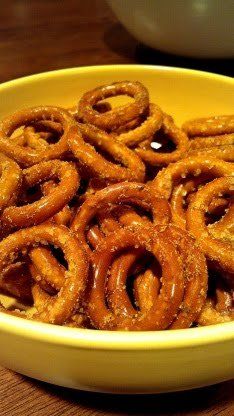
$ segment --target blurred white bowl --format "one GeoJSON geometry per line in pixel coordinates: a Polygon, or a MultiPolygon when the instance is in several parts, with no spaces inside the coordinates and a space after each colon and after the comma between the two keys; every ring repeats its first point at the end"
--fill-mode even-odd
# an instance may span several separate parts
{"type": "Polygon", "coordinates": [[[170,53],[193,57],[220,58],[234,57],[234,0],[122,0],[106,0],[120,21],[133,36],[148,46],[170,53]]]}

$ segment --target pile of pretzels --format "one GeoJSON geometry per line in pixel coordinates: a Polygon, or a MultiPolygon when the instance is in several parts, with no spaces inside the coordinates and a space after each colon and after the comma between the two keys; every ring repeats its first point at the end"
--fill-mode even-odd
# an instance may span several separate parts
{"type": "Polygon", "coordinates": [[[148,89],[138,81],[123,81],[95,88],[82,95],[77,106],[68,109],[49,106],[43,106],[19,110],[0,121],[0,292],[1,296],[0,311],[22,318],[78,328],[131,331],[178,329],[228,322],[234,319],[233,299],[234,279],[234,162],[234,115],[224,115],[188,121],[178,128],[171,115],[167,114],[156,104],[150,102],[148,89]],[[114,107],[107,98],[126,94],[132,99],[126,104],[114,107]],[[12,299],[11,307],[7,306],[6,295],[12,299]]]}

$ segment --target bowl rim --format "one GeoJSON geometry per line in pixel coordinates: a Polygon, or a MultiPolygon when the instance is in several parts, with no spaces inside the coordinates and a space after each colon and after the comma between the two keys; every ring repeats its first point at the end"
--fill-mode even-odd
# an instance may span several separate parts
{"type": "Polygon", "coordinates": [[[73,347],[82,349],[101,350],[156,350],[175,349],[192,348],[227,342],[234,342],[234,321],[230,322],[207,326],[194,328],[180,329],[168,331],[163,330],[159,331],[133,331],[129,332],[121,331],[112,331],[67,327],[45,323],[37,321],[32,321],[0,312],[0,332],[9,335],[13,335],[22,338],[42,343],[57,344],[73,348],[73,347]]]}
{"type": "MultiPolygon", "coordinates": [[[[0,312],[0,331],[3,333],[54,345],[57,344],[73,348],[96,350],[149,350],[181,349],[186,348],[193,348],[201,346],[206,346],[214,344],[234,341],[234,321],[220,324],[203,327],[182,329],[167,331],[134,331],[130,332],[120,331],[108,331],[78,328],[72,328],[49,324],[36,321],[32,321],[0,312]]],[[[106,72],[122,68],[132,72],[141,70],[146,71],[154,71],[177,72],[177,73],[211,79],[227,83],[234,87],[234,78],[227,76],[209,72],[177,67],[153,65],[127,64],[119,64],[117,65],[102,65],[75,67],[49,71],[36,74],[29,75],[5,82],[0,85],[0,92],[19,85],[24,85],[34,80],[40,80],[84,72],[89,73],[100,71],[106,72]]]]}
{"type": "Polygon", "coordinates": [[[41,72],[20,77],[0,83],[0,92],[3,90],[16,85],[29,82],[34,79],[41,80],[48,78],[53,78],[65,74],[69,74],[87,72],[94,72],[102,70],[102,71],[106,72],[110,70],[115,70],[121,68],[132,71],[145,70],[172,72],[182,72],[182,74],[193,75],[203,78],[204,77],[211,79],[215,79],[219,81],[227,82],[234,85],[234,78],[229,76],[216,73],[189,68],[178,67],[158,65],[136,64],[108,64],[106,65],[92,65],[88,66],[72,67],[41,72]]]}

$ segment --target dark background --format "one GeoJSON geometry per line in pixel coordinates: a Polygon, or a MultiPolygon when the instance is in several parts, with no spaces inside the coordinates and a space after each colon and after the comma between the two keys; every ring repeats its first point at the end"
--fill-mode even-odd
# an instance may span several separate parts
{"type": "Polygon", "coordinates": [[[136,63],[162,65],[176,66],[203,70],[228,75],[234,75],[234,60],[193,59],[174,56],[150,49],[138,43],[118,22],[106,4],[104,0],[0,0],[0,82],[26,75],[56,69],[87,65],[122,63],[136,63]]]}

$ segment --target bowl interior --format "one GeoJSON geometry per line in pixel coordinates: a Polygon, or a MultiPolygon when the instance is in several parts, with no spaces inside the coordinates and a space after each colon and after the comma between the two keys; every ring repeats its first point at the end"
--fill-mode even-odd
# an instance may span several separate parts
{"type": "Polygon", "coordinates": [[[39,105],[52,105],[68,107],[76,105],[83,92],[103,84],[123,80],[139,80],[149,89],[151,101],[157,103],[165,111],[174,116],[176,122],[180,123],[189,118],[212,115],[233,113],[234,100],[233,90],[234,86],[234,80],[224,76],[191,70],[176,68],[134,65],[110,65],[78,68],[49,72],[23,78],[0,85],[1,100],[0,105],[0,118],[20,108],[39,105]]]}
{"type": "MultiPolygon", "coordinates": [[[[172,115],[179,124],[190,118],[213,115],[233,113],[234,101],[234,80],[224,76],[191,70],[175,68],[133,65],[124,65],[116,66],[83,67],[50,72],[23,78],[0,85],[0,118],[20,108],[39,105],[52,105],[68,107],[74,106],[84,92],[99,85],[121,80],[139,80],[149,89],[151,101],[157,103],[166,112],[172,115]]],[[[10,331],[26,331],[31,336],[36,336],[43,331],[45,336],[52,335],[58,342],[57,334],[60,340],[62,333],[67,339],[78,341],[86,339],[88,343],[94,338],[103,345],[107,340],[103,331],[77,330],[76,335],[71,328],[52,327],[45,324],[35,323],[35,331],[33,331],[32,322],[26,322],[22,319],[4,315],[0,313],[0,326],[9,327],[10,331]]],[[[201,336],[202,342],[217,338],[221,339],[226,336],[230,337],[233,333],[234,323],[218,325],[220,329],[219,336],[216,328],[199,328],[188,330],[171,331],[166,341],[162,330],[157,333],[157,343],[160,338],[164,345],[169,341],[170,346],[174,339],[191,344],[201,336]],[[189,337],[185,336],[187,331],[190,333],[189,337]]],[[[124,341],[126,346],[136,346],[136,340],[143,348],[145,340],[156,342],[151,333],[143,336],[131,334],[122,333],[122,334],[113,333],[112,337],[108,339],[108,346],[114,346],[118,342],[124,341]]]]}

